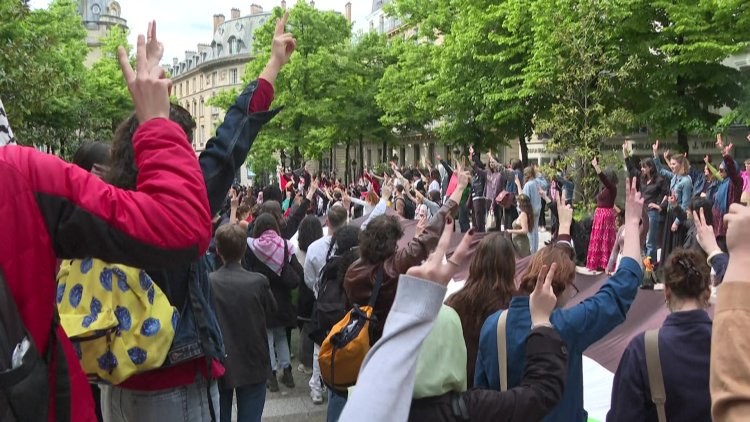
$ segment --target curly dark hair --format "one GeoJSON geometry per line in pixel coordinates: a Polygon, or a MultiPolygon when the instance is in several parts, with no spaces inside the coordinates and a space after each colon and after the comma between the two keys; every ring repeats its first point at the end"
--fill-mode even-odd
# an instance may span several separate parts
{"type": "Polygon", "coordinates": [[[394,255],[397,249],[397,243],[403,235],[403,229],[397,217],[385,215],[381,215],[371,220],[365,229],[359,235],[360,252],[362,260],[371,264],[379,264],[394,255]]]}
{"type": "MultiPolygon", "coordinates": [[[[113,185],[124,189],[135,190],[138,173],[138,169],[135,162],[133,144],[132,145],[133,137],[139,125],[136,115],[133,113],[119,125],[115,132],[112,143],[109,167],[109,171],[106,178],[107,182],[113,185]]],[[[195,122],[189,112],[184,108],[173,103],[170,107],[170,119],[180,125],[187,137],[188,141],[192,143],[192,133],[196,126],[195,122]]]]}
{"type": "Polygon", "coordinates": [[[319,239],[322,238],[323,234],[322,225],[318,217],[311,215],[307,215],[300,223],[299,228],[298,243],[300,250],[306,252],[310,244],[319,239]]]}
{"type": "Polygon", "coordinates": [[[711,270],[706,262],[706,255],[701,251],[694,249],[685,249],[681,248],[672,251],[667,258],[662,268],[661,278],[664,282],[665,286],[669,287],[674,295],[682,299],[708,299],[708,289],[710,285],[710,272],[711,270]]]}

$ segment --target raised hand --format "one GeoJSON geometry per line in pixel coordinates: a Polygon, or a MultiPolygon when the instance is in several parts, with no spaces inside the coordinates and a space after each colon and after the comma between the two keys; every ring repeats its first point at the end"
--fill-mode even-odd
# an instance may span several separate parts
{"type": "Polygon", "coordinates": [[[710,159],[709,155],[705,155],[703,160],[706,165],[708,165],[710,163],[710,159]]]}
{"type": "Polygon", "coordinates": [[[281,19],[277,19],[271,51],[272,59],[277,61],[281,65],[287,64],[296,47],[296,41],[291,33],[285,32],[285,28],[289,17],[289,12],[286,11],[281,19]]]}
{"type": "Polygon", "coordinates": [[[706,219],[704,213],[704,209],[701,207],[699,212],[693,211],[693,222],[696,228],[696,238],[699,244],[706,254],[710,255],[712,253],[720,250],[713,230],[712,225],[706,223],[706,219]]]}
{"type": "Polygon", "coordinates": [[[419,219],[416,226],[416,229],[414,237],[416,238],[420,236],[425,230],[427,226],[427,217],[426,215],[422,215],[419,219]]]}
{"type": "Polygon", "coordinates": [[[549,319],[551,314],[554,309],[557,302],[557,298],[554,293],[552,286],[552,282],[557,268],[557,263],[553,263],[551,267],[543,266],[537,278],[536,286],[529,299],[529,306],[531,315],[532,327],[536,326],[549,324],[549,319]]]}
{"type": "Polygon", "coordinates": [[[716,136],[716,140],[715,144],[719,150],[723,150],[724,148],[723,138],[720,132],[716,136]]]}
{"type": "Polygon", "coordinates": [[[637,227],[640,223],[644,201],[640,193],[637,189],[637,178],[633,177],[628,181],[626,181],[626,190],[625,213],[625,224],[633,224],[637,227]]]}
{"type": "Polygon", "coordinates": [[[668,149],[664,151],[663,156],[665,160],[665,161],[669,161],[670,158],[672,154],[670,149],[668,149]]]}
{"type": "Polygon", "coordinates": [[[136,71],[131,67],[126,50],[122,47],[118,47],[118,55],[121,68],[133,100],[137,118],[140,124],[156,118],[163,118],[168,119],[170,107],[169,94],[172,82],[168,79],[163,79],[164,69],[158,65],[151,67],[146,40],[143,35],[139,35],[137,40],[136,55],[136,71]]]}
{"type": "Polygon", "coordinates": [[[559,234],[570,234],[570,228],[572,224],[573,218],[573,209],[570,204],[566,204],[563,198],[562,192],[558,192],[556,200],[557,206],[558,220],[559,234]]]}
{"type": "Polygon", "coordinates": [[[747,240],[750,236],[750,207],[735,203],[730,206],[728,213],[724,215],[724,221],[727,226],[727,234],[726,238],[728,251],[730,255],[731,259],[737,258],[747,261],[750,256],[750,244],[747,240]]]}
{"type": "Polygon", "coordinates": [[[599,158],[595,157],[591,160],[591,163],[594,168],[598,168],[598,159],[599,158]]]}
{"type": "Polygon", "coordinates": [[[652,148],[653,156],[656,157],[658,156],[659,144],[659,140],[657,139],[653,145],[652,143],[652,148]]]}
{"type": "Polygon", "coordinates": [[[472,158],[473,158],[474,153],[474,149],[473,146],[470,146],[469,149],[469,157],[472,158]]]}
{"type": "Polygon", "coordinates": [[[150,21],[148,25],[147,35],[146,39],[147,43],[148,68],[151,69],[160,65],[164,50],[163,44],[157,40],[156,25],[156,21],[150,21]]]}
{"type": "Polygon", "coordinates": [[[727,145],[722,149],[722,156],[725,157],[729,156],[733,147],[733,143],[731,143],[727,145]]]}
{"type": "Polygon", "coordinates": [[[472,229],[467,232],[450,258],[444,259],[446,253],[450,245],[450,241],[454,231],[454,219],[448,216],[443,231],[435,251],[431,253],[426,261],[419,266],[413,266],[407,272],[408,275],[419,278],[432,281],[445,287],[460,268],[458,264],[467,258],[470,244],[473,240],[475,231],[472,229]]]}

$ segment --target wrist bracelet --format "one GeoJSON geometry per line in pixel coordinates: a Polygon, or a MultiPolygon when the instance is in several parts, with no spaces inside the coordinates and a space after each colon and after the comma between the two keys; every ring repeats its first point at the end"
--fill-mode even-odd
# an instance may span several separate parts
{"type": "Polygon", "coordinates": [[[550,322],[542,322],[544,323],[532,324],[531,330],[532,329],[543,327],[554,328],[553,324],[550,322]]]}

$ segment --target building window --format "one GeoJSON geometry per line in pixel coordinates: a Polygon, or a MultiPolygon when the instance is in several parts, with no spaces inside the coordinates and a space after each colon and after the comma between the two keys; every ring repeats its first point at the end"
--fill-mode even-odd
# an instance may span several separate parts
{"type": "Polygon", "coordinates": [[[229,71],[229,84],[237,84],[237,69],[232,69],[230,70],[229,71]]]}
{"type": "Polygon", "coordinates": [[[420,166],[421,158],[421,144],[417,143],[414,147],[414,162],[415,166],[419,167],[420,166]]]}
{"type": "Polygon", "coordinates": [[[401,147],[399,153],[400,151],[399,158],[399,165],[404,166],[406,165],[406,149],[405,147],[401,147]]]}
{"type": "Polygon", "coordinates": [[[179,94],[181,98],[183,95],[182,84],[181,82],[179,85],[179,94]]]}
{"type": "Polygon", "coordinates": [[[199,108],[200,106],[199,111],[198,117],[201,118],[203,117],[204,109],[204,102],[203,98],[200,99],[199,108]]]}
{"type": "Polygon", "coordinates": [[[191,81],[187,80],[185,82],[185,89],[186,95],[190,93],[190,82],[191,81]]]}
{"type": "Polygon", "coordinates": [[[197,91],[198,87],[196,82],[196,78],[194,76],[192,83],[193,81],[193,92],[195,93],[197,91]]]}
{"type": "Polygon", "coordinates": [[[229,53],[230,55],[238,53],[237,48],[237,42],[236,38],[234,36],[230,37],[228,41],[229,47],[229,53]]]}
{"type": "Polygon", "coordinates": [[[203,87],[203,81],[204,83],[203,79],[204,79],[203,75],[200,75],[200,88],[202,91],[203,87]]]}
{"type": "Polygon", "coordinates": [[[217,72],[213,72],[212,75],[211,80],[211,84],[212,86],[216,86],[217,74],[217,72]]]}

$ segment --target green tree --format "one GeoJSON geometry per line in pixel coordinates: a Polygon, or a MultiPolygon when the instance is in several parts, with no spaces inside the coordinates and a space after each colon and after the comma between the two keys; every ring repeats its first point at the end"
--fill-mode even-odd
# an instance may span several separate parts
{"type": "MultiPolygon", "coordinates": [[[[336,85],[339,75],[333,71],[342,52],[339,48],[351,39],[351,26],[342,15],[331,11],[319,11],[303,0],[297,2],[290,12],[287,30],[293,33],[297,41],[297,49],[288,65],[283,68],[275,83],[275,103],[284,105],[284,110],[263,131],[256,142],[257,148],[272,151],[285,150],[292,160],[292,166],[301,166],[302,156],[314,157],[332,145],[321,142],[318,137],[322,128],[331,126],[322,119],[328,107],[336,107],[330,103],[331,91],[336,85]]],[[[271,19],[255,32],[256,59],[247,64],[245,75],[245,83],[260,74],[268,59],[276,19],[282,15],[281,8],[275,8],[271,19]]]]}
{"type": "Polygon", "coordinates": [[[557,0],[553,2],[537,2],[533,11],[534,17],[535,50],[525,70],[528,76],[525,83],[535,83],[535,88],[547,92],[550,97],[549,107],[540,111],[536,121],[537,133],[548,135],[547,151],[559,154],[562,158],[560,165],[568,168],[576,179],[583,206],[590,207],[599,188],[597,179],[589,163],[594,156],[601,156],[601,142],[633,124],[632,114],[623,106],[622,88],[633,82],[639,63],[626,55],[621,46],[616,24],[628,13],[616,3],[597,0],[557,0]]]}
{"type": "Polygon", "coordinates": [[[67,156],[75,149],[76,131],[80,124],[78,113],[82,106],[82,93],[81,86],[86,76],[83,60],[88,52],[85,42],[86,34],[80,20],[75,2],[68,0],[54,0],[47,9],[29,11],[24,2],[4,0],[0,2],[0,12],[4,17],[0,23],[0,38],[8,41],[0,49],[0,88],[19,142],[39,146],[46,146],[48,151],[67,156]]]}
{"type": "Polygon", "coordinates": [[[740,52],[749,46],[750,34],[746,29],[750,23],[750,4],[742,0],[723,0],[643,1],[633,3],[633,12],[630,19],[626,21],[634,30],[626,36],[631,40],[641,41],[632,44],[635,49],[632,53],[646,64],[643,74],[645,78],[640,86],[641,92],[648,100],[641,109],[636,110],[641,121],[647,122],[657,134],[676,134],[680,148],[686,153],[689,149],[688,138],[690,134],[712,134],[720,118],[718,111],[721,107],[740,107],[729,119],[741,118],[748,109],[740,103],[747,99],[748,75],[721,63],[729,56],[740,52]]]}
{"type": "Polygon", "coordinates": [[[124,46],[130,55],[132,49],[127,40],[129,31],[115,25],[102,40],[101,57],[90,68],[85,83],[86,95],[84,99],[86,106],[83,112],[86,125],[87,137],[91,139],[106,140],[111,139],[115,129],[133,110],[132,100],[125,81],[121,73],[117,51],[119,46],[124,46]]]}

